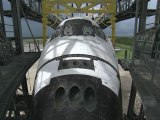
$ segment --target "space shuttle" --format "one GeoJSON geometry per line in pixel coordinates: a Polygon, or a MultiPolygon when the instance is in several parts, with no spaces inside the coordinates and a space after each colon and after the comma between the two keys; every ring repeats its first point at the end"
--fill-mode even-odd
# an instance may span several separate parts
{"type": "Polygon", "coordinates": [[[34,120],[120,120],[122,116],[122,106],[120,80],[118,67],[118,63],[113,46],[109,38],[105,34],[99,26],[94,21],[83,18],[77,17],[64,20],[57,28],[48,40],[42,52],[39,62],[35,80],[34,93],[33,102],[34,100],[34,105],[33,109],[34,115],[34,120]]]}

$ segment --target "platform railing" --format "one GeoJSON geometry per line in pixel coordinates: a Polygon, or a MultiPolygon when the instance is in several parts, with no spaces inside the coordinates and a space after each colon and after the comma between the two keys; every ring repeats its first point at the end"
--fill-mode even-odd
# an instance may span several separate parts
{"type": "Polygon", "coordinates": [[[121,1],[120,4],[117,2],[117,13],[123,12],[129,9],[130,9],[130,8],[135,2],[135,0],[127,0],[125,1],[121,1]]]}
{"type": "Polygon", "coordinates": [[[134,60],[134,64],[137,70],[138,68],[139,72],[144,72],[149,75],[147,79],[148,79],[152,81],[156,80],[155,81],[157,82],[158,80],[160,83],[160,77],[159,73],[160,69],[160,42],[158,36],[159,32],[156,28],[153,28],[146,30],[142,32],[138,33],[136,38],[137,38],[135,42],[135,46],[134,53],[135,51],[134,60]]]}
{"type": "Polygon", "coordinates": [[[42,44],[40,44],[39,40],[36,39],[36,43],[37,43],[39,49],[38,51],[37,47],[32,40],[27,40],[29,41],[25,40],[23,40],[27,42],[23,43],[24,48],[24,52],[39,52],[39,50],[41,50],[43,48],[42,44]]]}
{"type": "MultiPolygon", "coordinates": [[[[15,43],[13,41],[5,40],[7,41],[3,40],[0,39],[0,66],[3,66],[10,63],[13,59],[17,54],[16,53],[15,43]]],[[[36,41],[37,46],[38,44],[38,49],[37,47],[32,39],[30,41],[26,42],[23,43],[24,51],[25,52],[40,52],[39,49],[42,48],[42,45],[39,44],[39,40],[36,41]]],[[[24,39],[23,41],[25,41],[24,39]]]]}
{"type": "MultiPolygon", "coordinates": [[[[42,7],[41,3],[36,1],[37,0],[22,0],[23,3],[30,8],[35,12],[41,14],[42,14],[42,7]]],[[[121,13],[122,12],[127,11],[135,2],[135,0],[124,0],[126,1],[117,2],[117,14],[121,13]]],[[[103,14],[103,15],[96,17],[95,20],[96,21],[99,23],[103,22],[104,21],[105,21],[110,18],[110,15],[106,14],[103,14]],[[100,19],[97,18],[102,18],[100,19]]],[[[57,17],[53,15],[52,16],[51,18],[51,14],[49,17],[50,19],[53,18],[53,20],[58,18],[57,17]]]]}
{"type": "MultiPolygon", "coordinates": [[[[126,1],[117,2],[116,6],[117,4],[117,10],[116,8],[117,14],[118,14],[126,11],[131,8],[134,3],[135,5],[136,0],[124,0],[126,1]]],[[[95,20],[98,24],[103,23],[105,21],[110,19],[110,15],[106,14],[102,14],[104,15],[98,16],[96,17],[95,20]]]]}
{"type": "Polygon", "coordinates": [[[36,1],[37,0],[23,0],[21,1],[25,3],[24,4],[33,10],[33,11],[38,13],[41,14],[41,3],[36,1]]]}
{"type": "MultiPolygon", "coordinates": [[[[3,73],[8,69],[4,69],[4,66],[8,66],[9,64],[13,64],[11,65],[15,68],[17,68],[17,66],[21,64],[22,65],[24,65],[24,62],[26,62],[23,56],[21,55],[22,56],[20,61],[17,65],[17,63],[15,59],[17,56],[16,52],[15,43],[13,42],[7,41],[7,42],[5,41],[1,41],[0,39],[0,80],[1,80],[5,79],[3,77],[3,73]]],[[[34,53],[35,52],[39,52],[37,48],[33,42],[31,41],[23,44],[24,48],[24,52],[30,52],[34,53]]],[[[17,73],[17,69],[14,69],[15,74],[17,73]]],[[[39,48],[39,46],[40,46],[39,42],[37,42],[39,48]]],[[[42,44],[41,46],[40,48],[42,48],[42,44]]]]}
{"type": "Polygon", "coordinates": [[[0,66],[4,64],[7,64],[9,62],[11,54],[11,47],[9,46],[11,46],[10,42],[5,41],[1,39],[0,40],[0,66]]]}
{"type": "Polygon", "coordinates": [[[137,97],[136,93],[138,93],[142,101],[140,101],[141,106],[139,114],[135,115],[137,119],[137,116],[142,119],[155,120],[159,120],[160,102],[160,96],[159,92],[160,88],[160,35],[159,37],[160,32],[160,28],[154,27],[141,32],[140,32],[135,35],[134,45],[133,54],[133,62],[129,70],[133,79],[129,103],[127,117],[134,119],[133,118],[133,113],[135,116],[134,108],[136,104],[135,99],[137,99],[137,97]]]}
{"type": "MultiPolygon", "coordinates": [[[[34,12],[35,12],[40,15],[42,15],[42,4],[41,3],[36,1],[37,0],[22,0],[20,1],[24,4],[34,12]]],[[[52,21],[54,25],[55,21],[59,24],[61,22],[61,18],[55,15],[51,14],[49,14],[47,18],[51,23],[52,21]]]]}

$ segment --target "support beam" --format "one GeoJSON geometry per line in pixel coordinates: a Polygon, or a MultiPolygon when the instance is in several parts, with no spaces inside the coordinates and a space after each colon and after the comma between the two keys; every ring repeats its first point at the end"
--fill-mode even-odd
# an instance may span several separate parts
{"type": "Polygon", "coordinates": [[[129,118],[133,118],[134,108],[135,101],[136,97],[136,93],[137,91],[133,81],[132,82],[132,83],[130,95],[129,103],[128,107],[127,116],[129,118]]]}
{"type": "Polygon", "coordinates": [[[115,46],[115,38],[116,34],[115,36],[116,32],[115,27],[115,23],[116,19],[114,15],[113,15],[111,19],[112,32],[112,43],[114,48],[115,46]]]}
{"type": "Polygon", "coordinates": [[[146,22],[147,12],[148,4],[148,0],[147,1],[145,0],[141,0],[141,2],[142,6],[141,4],[140,17],[139,28],[139,32],[144,31],[146,26],[146,22]]]}
{"type": "Polygon", "coordinates": [[[155,20],[155,25],[156,27],[159,23],[160,25],[160,0],[157,0],[157,7],[155,20]]]}
{"type": "Polygon", "coordinates": [[[128,8],[127,9],[130,7],[131,1],[132,0],[128,0],[128,8]]]}
{"type": "Polygon", "coordinates": [[[24,54],[24,50],[23,45],[22,37],[21,22],[20,7],[20,1],[18,0],[10,0],[11,4],[11,8],[12,12],[14,29],[15,42],[17,54],[20,55],[24,54]]]}
{"type": "Polygon", "coordinates": [[[120,12],[122,11],[121,1],[119,0],[118,0],[118,4],[119,8],[118,7],[117,12],[120,12]],[[118,10],[119,10],[120,11],[118,11],[118,10]]]}
{"type": "Polygon", "coordinates": [[[137,32],[138,24],[139,8],[139,1],[141,0],[136,0],[136,6],[135,19],[134,33],[133,45],[132,50],[133,48],[132,55],[132,64],[134,65],[135,49],[135,45],[137,32]]]}
{"type": "Polygon", "coordinates": [[[141,104],[141,106],[139,116],[139,120],[144,120],[145,113],[144,112],[143,104],[141,104]]]}
{"type": "Polygon", "coordinates": [[[46,42],[47,36],[47,18],[46,18],[48,13],[48,9],[46,7],[46,2],[47,4],[46,0],[43,0],[42,3],[42,11],[43,19],[42,17],[43,29],[43,47],[44,47],[46,42]]]}
{"type": "Polygon", "coordinates": [[[1,34],[0,37],[2,37],[2,39],[5,39],[6,35],[5,30],[4,19],[3,8],[3,4],[2,0],[0,0],[0,30],[2,33],[1,32],[2,36],[1,34]]]}
{"type": "Polygon", "coordinates": [[[75,10],[66,9],[68,10],[63,10],[59,9],[59,10],[53,8],[48,12],[50,13],[54,13],[54,12],[58,14],[62,14],[62,13],[66,14],[71,13],[95,13],[96,14],[97,13],[102,14],[106,12],[107,11],[108,13],[115,14],[111,11],[113,10],[108,10],[104,9],[100,10],[88,10],[82,9],[78,9],[72,8],[75,10]]]}
{"type": "Polygon", "coordinates": [[[29,95],[28,87],[27,82],[26,76],[25,76],[23,81],[22,82],[22,90],[25,95],[29,95]]]}

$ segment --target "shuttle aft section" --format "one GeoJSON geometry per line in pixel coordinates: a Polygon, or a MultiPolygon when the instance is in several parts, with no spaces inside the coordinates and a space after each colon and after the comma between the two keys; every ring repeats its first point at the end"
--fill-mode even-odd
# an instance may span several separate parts
{"type": "Polygon", "coordinates": [[[121,95],[118,65],[114,50],[110,41],[98,25],[92,21],[86,19],[80,18],[72,18],[64,21],[58,26],[56,30],[53,34],[48,40],[40,58],[36,78],[34,90],[34,119],[37,120],[120,120],[122,111],[121,110],[121,95]]]}

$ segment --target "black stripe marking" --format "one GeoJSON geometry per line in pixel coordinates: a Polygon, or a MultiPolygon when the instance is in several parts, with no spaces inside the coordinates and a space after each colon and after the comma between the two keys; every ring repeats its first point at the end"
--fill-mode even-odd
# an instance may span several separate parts
{"type": "Polygon", "coordinates": [[[103,62],[111,66],[117,73],[118,74],[119,74],[117,70],[112,64],[105,60],[101,58],[94,56],[90,55],[78,54],[72,54],[68,55],[65,55],[53,58],[54,59],[51,59],[43,64],[37,71],[37,72],[43,67],[47,64],[51,62],[51,61],[58,60],[63,60],[64,58],[71,57],[82,57],[91,58],[93,60],[98,60],[103,62]]]}

